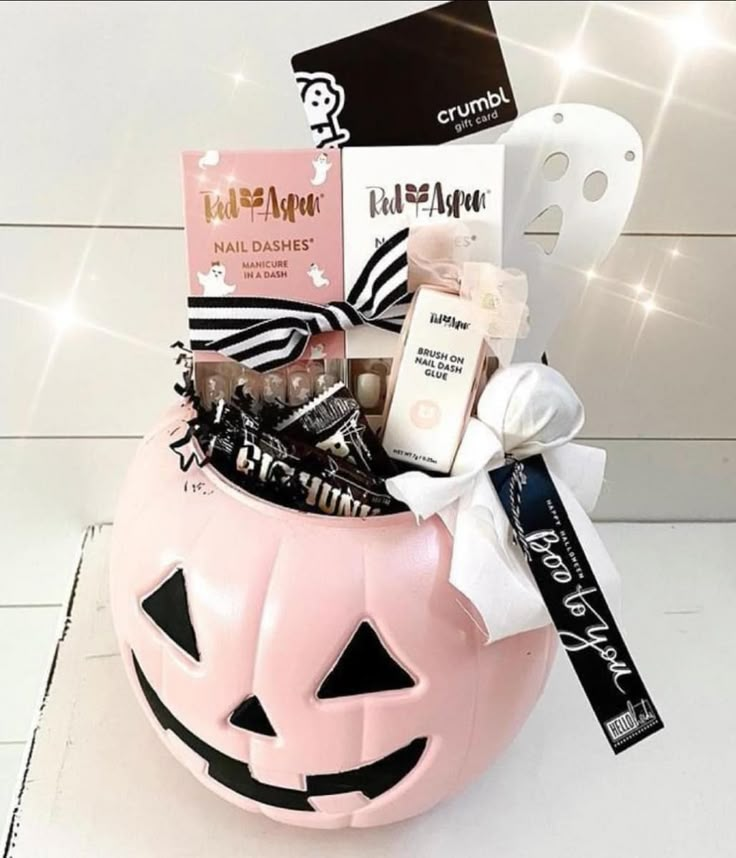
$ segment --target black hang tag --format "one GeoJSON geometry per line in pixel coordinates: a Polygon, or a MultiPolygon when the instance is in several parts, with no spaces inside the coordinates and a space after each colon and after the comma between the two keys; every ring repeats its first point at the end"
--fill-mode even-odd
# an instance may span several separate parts
{"type": "Polygon", "coordinates": [[[536,455],[521,461],[516,461],[490,472],[490,476],[564,647],[594,711],[614,752],[621,752],[664,726],[636,668],[541,455],[536,455]]]}
{"type": "Polygon", "coordinates": [[[316,146],[364,146],[441,144],[515,119],[518,112],[489,4],[483,0],[455,0],[410,16],[294,55],[292,65],[316,146]]]}

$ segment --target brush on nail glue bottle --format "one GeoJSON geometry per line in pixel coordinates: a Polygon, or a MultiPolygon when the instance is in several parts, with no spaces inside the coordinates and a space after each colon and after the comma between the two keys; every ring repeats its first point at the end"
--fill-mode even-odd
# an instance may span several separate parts
{"type": "Polygon", "coordinates": [[[461,293],[436,286],[422,285],[417,290],[402,330],[400,349],[394,364],[384,416],[383,446],[392,458],[419,469],[445,474],[450,472],[464,430],[471,413],[488,350],[486,342],[489,315],[493,312],[471,297],[501,270],[490,264],[467,262],[463,265],[461,293]]]}

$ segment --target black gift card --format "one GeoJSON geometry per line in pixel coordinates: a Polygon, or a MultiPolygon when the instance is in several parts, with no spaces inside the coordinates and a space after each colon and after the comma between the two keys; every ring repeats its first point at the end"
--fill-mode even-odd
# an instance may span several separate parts
{"type": "Polygon", "coordinates": [[[440,144],[515,119],[517,110],[489,4],[483,0],[455,0],[437,7],[293,56],[292,64],[316,146],[440,144]]]}

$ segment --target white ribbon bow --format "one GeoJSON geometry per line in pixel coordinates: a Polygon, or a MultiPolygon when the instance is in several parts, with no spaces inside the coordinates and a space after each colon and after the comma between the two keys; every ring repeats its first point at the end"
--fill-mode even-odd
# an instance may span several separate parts
{"type": "Polygon", "coordinates": [[[495,371],[480,398],[477,413],[468,423],[450,477],[433,477],[415,470],[392,478],[386,483],[391,494],[408,506],[421,519],[438,513],[454,538],[449,581],[472,602],[483,622],[489,642],[549,624],[550,617],[522,554],[513,541],[510,523],[486,472],[504,464],[506,453],[520,459],[542,453],[550,474],[592,568],[614,614],[619,610],[620,584],[618,573],[587,514],[594,508],[603,482],[605,450],[569,443],[581,429],[585,418],[582,404],[562,374],[540,363],[514,364],[495,371]]]}

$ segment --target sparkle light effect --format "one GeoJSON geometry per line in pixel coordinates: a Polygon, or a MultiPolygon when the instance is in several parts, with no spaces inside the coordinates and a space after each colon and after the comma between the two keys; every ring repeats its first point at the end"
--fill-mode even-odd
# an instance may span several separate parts
{"type": "Polygon", "coordinates": [[[587,69],[588,65],[581,52],[581,48],[587,27],[591,17],[594,2],[587,2],[579,25],[574,37],[573,41],[566,51],[558,55],[556,59],[562,71],[560,83],[555,98],[556,103],[562,103],[566,86],[570,77],[582,70],[587,69]]]}
{"type": "Polygon", "coordinates": [[[248,76],[247,71],[248,63],[245,55],[231,57],[227,61],[227,65],[218,67],[209,66],[208,70],[227,80],[230,84],[230,100],[233,100],[246,83],[249,87],[255,85],[260,85],[254,80],[248,76]]]}
{"type": "MultiPolygon", "coordinates": [[[[718,50],[736,53],[736,46],[716,37],[715,24],[707,20],[706,15],[711,13],[711,7],[697,2],[675,4],[675,15],[651,14],[648,4],[631,5],[607,2],[588,3],[580,16],[575,38],[565,50],[555,52],[521,42],[513,42],[516,46],[544,56],[556,63],[560,70],[560,80],[556,102],[566,101],[567,91],[578,74],[595,75],[607,80],[658,96],[659,103],[653,113],[652,125],[645,136],[647,157],[652,157],[671,104],[676,103],[732,123],[736,120],[736,114],[731,110],[697,102],[684,97],[678,92],[679,84],[687,66],[698,61],[698,55],[707,50],[718,50]],[[672,53],[670,73],[664,86],[653,86],[641,81],[630,79],[595,65],[594,58],[586,53],[585,37],[594,5],[598,14],[604,9],[636,18],[645,26],[651,27],[652,46],[663,43],[672,53]]],[[[629,302],[632,306],[643,310],[637,343],[643,332],[645,320],[654,313],[669,316],[684,322],[700,325],[700,321],[664,309],[656,299],[660,281],[665,275],[668,266],[661,265],[659,271],[642,272],[642,282],[627,284],[631,290],[628,296],[620,290],[621,285],[600,274],[593,268],[580,272],[585,278],[582,300],[591,287],[629,302]]],[[[685,257],[677,243],[663,252],[670,264],[685,257]]]]}
{"type": "Polygon", "coordinates": [[[606,2],[602,0],[599,5],[624,15],[635,18],[665,32],[676,47],[686,52],[711,47],[734,51],[736,47],[716,37],[704,14],[705,3],[694,0],[690,2],[679,2],[677,5],[685,9],[684,13],[667,18],[644,11],[646,4],[640,4],[636,7],[616,2],[606,2]]]}
{"type": "Polygon", "coordinates": [[[26,419],[29,430],[60,344],[73,319],[73,308],[76,296],[91,249],[94,231],[85,243],[80,261],[73,282],[64,302],[60,307],[50,308],[0,293],[0,298],[13,301],[26,307],[39,310],[50,315],[55,324],[55,332],[50,344],[44,365],[39,375],[37,385],[28,405],[26,419]]]}
{"type": "Polygon", "coordinates": [[[703,17],[701,8],[694,7],[688,14],[668,21],[668,28],[673,41],[680,51],[688,53],[712,46],[715,41],[710,29],[703,17]]]}
{"type": "MultiPolygon", "coordinates": [[[[676,93],[675,87],[684,55],[689,52],[680,50],[674,69],[674,76],[664,88],[621,75],[597,65],[582,52],[583,38],[594,6],[637,19],[657,30],[671,42],[669,31],[671,20],[644,12],[639,8],[627,6],[622,3],[600,1],[587,3],[574,40],[565,50],[552,50],[514,38],[504,32],[500,36],[501,42],[549,59],[559,66],[562,73],[559,87],[554,102],[564,101],[566,85],[581,71],[645,92],[664,97],[665,105],[672,101],[712,117],[732,121],[736,120],[734,112],[698,102],[676,93]]],[[[708,47],[736,53],[736,45],[720,40],[713,39],[708,42],[708,47]]],[[[699,15],[698,2],[690,4],[694,9],[693,15],[699,15]]]]}
{"type": "Polygon", "coordinates": [[[648,265],[640,281],[626,283],[615,277],[610,277],[598,271],[594,271],[594,278],[590,278],[591,270],[570,269],[571,273],[576,273],[586,280],[580,296],[581,304],[585,301],[590,288],[594,288],[596,293],[627,303],[634,310],[644,311],[640,316],[639,332],[635,340],[634,349],[638,343],[644,330],[646,320],[655,310],[658,315],[670,317],[679,321],[700,326],[704,323],[696,319],[664,308],[657,300],[657,293],[662,279],[666,273],[665,266],[660,266],[657,272],[650,272],[648,265]],[[595,285],[590,287],[594,279],[595,285]]]}
{"type": "Polygon", "coordinates": [[[561,69],[568,74],[572,74],[585,68],[587,64],[584,58],[575,48],[571,49],[558,55],[558,63],[561,69]]]}
{"type": "Polygon", "coordinates": [[[73,326],[78,320],[74,312],[73,306],[71,302],[67,302],[56,309],[49,312],[58,331],[63,332],[73,326]]]}
{"type": "Polygon", "coordinates": [[[657,305],[653,298],[649,298],[640,302],[642,307],[647,315],[654,311],[658,309],[657,305]]]}
{"type": "Polygon", "coordinates": [[[114,330],[110,328],[90,321],[77,314],[71,299],[58,306],[49,306],[26,300],[0,291],[0,300],[31,310],[46,316],[53,326],[57,334],[54,342],[58,345],[59,335],[74,329],[86,329],[101,333],[114,339],[134,345],[141,348],[161,354],[169,354],[169,349],[114,330]]]}
{"type": "MultiPolygon", "coordinates": [[[[696,2],[676,4],[682,11],[669,17],[646,10],[657,8],[658,4],[639,4],[635,6],[613,2],[587,2],[581,16],[580,23],[572,43],[563,51],[560,45],[549,46],[558,50],[550,50],[501,35],[501,41],[549,58],[559,66],[561,77],[557,101],[563,100],[565,86],[578,74],[593,75],[639,90],[657,94],[662,98],[648,142],[650,153],[657,138],[668,107],[675,102],[713,116],[734,122],[736,114],[678,96],[677,86],[684,67],[690,63],[696,63],[704,51],[719,50],[735,53],[736,46],[719,39],[715,22],[709,22],[702,10],[709,8],[696,2]],[[658,35],[672,53],[673,65],[669,81],[663,89],[616,74],[595,64],[595,57],[585,50],[584,38],[594,6],[598,15],[603,9],[634,18],[651,27],[653,40],[658,35]]],[[[75,298],[79,282],[78,276],[64,301],[57,307],[47,307],[0,292],[0,301],[15,303],[47,316],[52,334],[46,366],[39,381],[38,398],[63,336],[73,336],[79,330],[90,329],[140,347],[164,353],[168,351],[93,323],[79,316],[75,308],[75,298]]],[[[648,317],[654,312],[675,316],[656,303],[657,278],[651,277],[646,287],[643,282],[630,285],[630,291],[619,284],[618,297],[640,306],[648,317]]],[[[243,84],[263,86],[248,78],[244,71],[248,67],[237,57],[229,57],[224,67],[217,70],[225,86],[232,85],[233,92],[242,90],[243,84]]],[[[582,273],[593,288],[608,291],[607,284],[614,282],[592,269],[582,273]]],[[[689,258],[676,246],[662,251],[672,262],[689,258]]],[[[80,265],[80,276],[87,253],[87,248],[80,265]]],[[[233,184],[235,176],[227,176],[227,182],[233,184]]],[[[89,281],[97,281],[96,275],[88,275],[89,281]]],[[[206,179],[203,174],[197,178],[203,183],[206,179]]]]}
{"type": "Polygon", "coordinates": [[[78,315],[75,309],[74,302],[81,278],[85,259],[89,252],[89,241],[83,254],[83,261],[65,301],[58,306],[49,306],[26,300],[0,291],[0,302],[8,302],[43,315],[48,319],[52,326],[53,334],[44,364],[39,374],[35,389],[29,398],[25,421],[25,429],[22,434],[30,433],[33,419],[59,348],[64,337],[72,335],[78,330],[83,329],[91,330],[109,337],[158,354],[168,354],[169,349],[141,340],[87,320],[78,315]]]}
{"type": "MultiPolygon", "coordinates": [[[[736,118],[733,112],[717,109],[676,95],[676,88],[685,65],[705,49],[716,49],[732,53],[736,52],[736,45],[717,38],[704,13],[705,4],[701,2],[679,3],[684,12],[673,17],[668,18],[643,11],[647,4],[641,4],[637,7],[615,2],[600,2],[601,6],[627,16],[633,17],[645,23],[665,36],[677,52],[670,79],[662,92],[663,98],[660,108],[656,115],[652,133],[648,142],[648,149],[650,153],[654,142],[658,136],[667,106],[674,101],[705,113],[732,121],[736,118]]],[[[719,10],[727,4],[720,4],[719,10]]]]}

